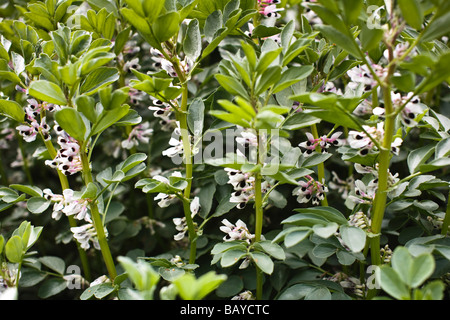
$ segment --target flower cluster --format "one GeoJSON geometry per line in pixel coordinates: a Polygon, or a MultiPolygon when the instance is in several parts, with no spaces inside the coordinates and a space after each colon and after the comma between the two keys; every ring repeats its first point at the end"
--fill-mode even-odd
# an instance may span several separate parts
{"type": "MultiPolygon", "coordinates": [[[[158,203],[159,207],[163,208],[167,207],[171,204],[177,200],[176,195],[174,194],[159,193],[155,196],[154,200],[160,201],[158,203]]],[[[154,176],[153,175],[152,179],[164,183],[169,184],[169,179],[161,175],[158,174],[154,176]]],[[[172,173],[173,178],[174,177],[182,177],[182,176],[181,172],[177,171],[176,171],[172,173]]]]}
{"type": "Polygon", "coordinates": [[[258,12],[268,18],[274,17],[275,18],[279,18],[280,16],[279,12],[285,10],[282,8],[278,8],[277,5],[282,1],[278,0],[258,0],[258,12]]]}
{"type": "MultiPolygon", "coordinates": [[[[174,237],[174,240],[178,241],[183,239],[185,235],[185,234],[188,230],[187,222],[186,221],[186,217],[182,217],[184,218],[174,218],[173,221],[175,225],[176,230],[179,231],[174,237]]],[[[200,211],[201,206],[198,197],[194,197],[190,204],[191,217],[194,218],[196,214],[200,211]]]]}
{"type": "MultiPolygon", "coordinates": [[[[359,164],[355,164],[355,168],[358,173],[363,174],[368,174],[372,175],[373,179],[366,184],[361,180],[355,180],[355,190],[354,194],[349,195],[349,199],[358,204],[371,204],[375,197],[377,191],[378,185],[378,166],[372,167],[359,164]]],[[[389,170],[388,172],[388,186],[391,190],[390,192],[395,190],[395,186],[399,180],[397,172],[394,176],[389,170]]]]}
{"type": "Polygon", "coordinates": [[[389,247],[389,245],[387,244],[382,248],[380,249],[381,259],[382,259],[384,263],[389,264],[391,261],[392,256],[393,252],[389,247]]]}
{"type": "MultiPolygon", "coordinates": [[[[70,229],[74,237],[80,244],[81,248],[87,251],[90,247],[90,242],[92,242],[95,248],[99,251],[100,247],[97,238],[97,233],[91,219],[88,208],[90,200],[81,198],[79,194],[70,189],[65,189],[62,195],[55,194],[49,189],[44,189],[43,192],[45,198],[54,202],[52,218],[58,221],[64,213],[67,216],[74,216],[75,219],[88,222],[82,226],[74,227],[70,229]]],[[[107,234],[106,229],[105,232],[107,234]]]]}
{"type": "MultiPolygon", "coordinates": [[[[172,158],[179,156],[183,157],[184,151],[184,146],[181,134],[181,130],[179,122],[177,120],[176,125],[176,127],[173,132],[169,141],[169,143],[170,147],[162,152],[162,155],[165,156],[172,158]]],[[[192,136],[190,134],[189,136],[189,140],[192,140],[192,136]]],[[[191,144],[191,149],[192,147],[192,142],[191,144]]]]}
{"type": "Polygon", "coordinates": [[[325,135],[316,139],[312,134],[307,132],[306,135],[308,140],[299,144],[300,147],[307,150],[304,153],[305,156],[309,156],[313,154],[317,147],[320,147],[322,153],[326,153],[328,148],[331,146],[338,146],[342,145],[342,141],[338,139],[342,134],[342,132],[338,132],[334,133],[330,138],[325,135]]]}
{"type": "MultiPolygon", "coordinates": [[[[167,72],[168,75],[172,77],[177,77],[178,75],[171,61],[167,60],[163,53],[157,49],[151,47],[150,52],[154,61],[153,66],[157,69],[161,69],[167,72]]],[[[181,71],[185,74],[189,73],[193,66],[193,62],[186,56],[183,60],[180,61],[180,65],[181,71]]],[[[169,57],[171,53],[167,53],[169,57]]],[[[178,61],[180,59],[177,57],[178,61]]]]}
{"type": "Polygon", "coordinates": [[[50,140],[51,137],[49,133],[51,127],[47,124],[45,116],[41,118],[40,123],[38,120],[42,110],[47,110],[51,112],[58,109],[60,107],[55,105],[46,103],[40,104],[34,99],[27,99],[28,105],[24,108],[25,113],[25,117],[24,119],[27,124],[22,124],[16,127],[16,129],[26,142],[31,142],[35,140],[40,131],[45,141],[46,140],[50,140]]]}
{"type": "Polygon", "coordinates": [[[313,205],[319,205],[321,200],[323,200],[327,191],[328,193],[328,188],[324,184],[319,182],[315,180],[311,176],[307,175],[307,181],[299,181],[299,186],[294,189],[292,193],[295,196],[297,196],[297,201],[300,203],[306,203],[311,200],[313,205]]]}
{"type": "Polygon", "coordinates": [[[251,291],[247,290],[231,298],[231,300],[255,300],[255,298],[252,293],[251,291]]]}
{"type": "MultiPolygon", "coordinates": [[[[384,133],[384,122],[379,122],[376,127],[366,126],[368,125],[362,125],[365,132],[361,132],[353,130],[349,132],[348,143],[351,148],[358,149],[358,153],[362,156],[365,156],[372,152],[378,151],[374,142],[374,141],[381,142],[383,141],[384,133]]],[[[391,144],[391,149],[394,154],[399,155],[400,147],[403,141],[403,140],[397,136],[391,144]]]]}
{"type": "Polygon", "coordinates": [[[66,175],[72,175],[82,170],[82,165],[80,157],[80,146],[77,141],[70,136],[57,124],[56,124],[54,128],[58,135],[57,143],[59,144],[60,148],[57,153],[56,157],[52,160],[46,160],[45,164],[53,168],[56,168],[66,175]]]}
{"type": "MultiPolygon", "coordinates": [[[[367,65],[361,65],[353,68],[348,71],[347,74],[350,78],[350,83],[349,81],[348,87],[353,90],[355,90],[362,85],[365,92],[370,91],[374,89],[378,84],[371,71],[367,65]]],[[[379,78],[383,78],[386,76],[387,72],[386,68],[384,68],[376,64],[372,64],[372,68],[375,73],[379,78]]]]}
{"type": "MultiPolygon", "coordinates": [[[[71,227],[70,229],[73,234],[74,238],[80,243],[80,247],[84,249],[84,250],[88,250],[90,247],[90,242],[92,242],[94,246],[95,249],[100,250],[100,246],[97,237],[97,233],[92,223],[88,223],[81,226],[75,227],[71,227]]],[[[105,234],[107,234],[106,229],[105,230],[105,234]]]]}
{"type": "MultiPolygon", "coordinates": [[[[400,112],[400,117],[402,124],[408,127],[413,127],[417,125],[416,117],[423,111],[419,104],[421,99],[417,96],[416,97],[412,91],[405,96],[403,96],[399,93],[392,92],[391,97],[394,109],[402,108],[400,112]]],[[[383,117],[385,116],[385,111],[383,107],[377,107],[373,109],[373,113],[378,116],[383,117]]]]}
{"type": "Polygon", "coordinates": [[[226,233],[226,234],[223,239],[224,241],[245,240],[249,245],[253,238],[254,239],[255,235],[250,233],[246,225],[243,221],[239,219],[236,223],[235,225],[231,223],[226,219],[223,219],[222,222],[224,225],[219,228],[222,232],[226,233]]]}
{"type": "MultiPolygon", "coordinates": [[[[237,203],[237,209],[243,209],[250,200],[254,198],[254,189],[255,177],[250,173],[242,172],[242,171],[230,168],[224,168],[228,176],[228,184],[232,185],[235,191],[232,193],[229,201],[232,203],[237,203]]],[[[266,193],[269,187],[269,183],[267,181],[263,181],[261,185],[262,193],[266,193]]]]}
{"type": "Polygon", "coordinates": [[[126,149],[131,149],[134,147],[138,146],[140,142],[143,143],[148,143],[151,135],[152,135],[153,131],[153,130],[148,122],[145,122],[134,127],[129,134],[128,138],[127,139],[122,141],[121,146],[126,149]]]}
{"type": "Polygon", "coordinates": [[[344,180],[340,178],[339,177],[335,171],[331,172],[332,176],[332,180],[328,183],[329,188],[333,190],[335,190],[341,195],[342,199],[347,199],[348,194],[349,196],[350,191],[354,189],[355,185],[355,180],[353,176],[349,176],[344,180]]]}
{"type": "MultiPolygon", "coordinates": [[[[263,40],[270,39],[274,41],[276,43],[280,43],[281,41],[281,36],[279,33],[272,36],[260,38],[263,40]]],[[[247,35],[247,36],[251,38],[253,35],[254,26],[252,23],[248,23],[248,31],[243,32],[247,35]]]]}
{"type": "Polygon", "coordinates": [[[65,189],[62,195],[55,194],[48,188],[43,190],[44,196],[47,199],[54,202],[52,218],[58,221],[64,213],[67,216],[74,216],[78,220],[84,220],[88,222],[92,222],[88,209],[89,204],[88,199],[83,199],[75,192],[71,189],[65,189]]]}
{"type": "Polygon", "coordinates": [[[354,226],[362,229],[366,229],[370,226],[371,222],[369,218],[361,211],[359,211],[354,214],[350,215],[348,219],[351,226],[354,226]]]}

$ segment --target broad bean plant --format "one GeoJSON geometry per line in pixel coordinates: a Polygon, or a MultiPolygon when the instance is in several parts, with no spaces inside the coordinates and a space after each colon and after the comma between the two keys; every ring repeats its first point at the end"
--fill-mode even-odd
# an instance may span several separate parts
{"type": "Polygon", "coordinates": [[[448,47],[450,2],[446,0],[73,0],[19,1],[7,1],[0,8],[0,184],[0,298],[5,299],[69,299],[172,300],[176,299],[275,300],[448,299],[450,279],[449,196],[450,138],[450,52],[448,47]]]}

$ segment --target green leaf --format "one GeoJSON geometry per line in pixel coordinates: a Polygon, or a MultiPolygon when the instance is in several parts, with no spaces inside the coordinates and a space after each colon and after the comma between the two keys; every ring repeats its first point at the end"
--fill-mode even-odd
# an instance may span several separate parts
{"type": "Polygon", "coordinates": [[[44,80],[39,80],[31,83],[29,90],[29,94],[37,99],[45,101],[51,103],[64,106],[68,104],[65,96],[61,88],[55,83],[44,80]]]}
{"type": "Polygon", "coordinates": [[[97,122],[97,114],[95,108],[95,100],[93,97],[85,95],[80,95],[75,99],[75,103],[77,107],[77,110],[83,114],[87,119],[93,123],[97,122]]]}
{"type": "Polygon", "coordinates": [[[256,65],[256,72],[261,73],[267,69],[271,64],[280,54],[282,50],[282,48],[278,48],[276,49],[262,52],[262,53],[256,65]]]}
{"type": "Polygon", "coordinates": [[[192,273],[187,273],[173,282],[177,288],[180,296],[184,300],[200,300],[204,298],[213,291],[223,282],[228,278],[224,275],[217,275],[213,270],[196,279],[192,273]]]}
{"type": "Polygon", "coordinates": [[[366,233],[361,229],[357,227],[351,226],[341,226],[340,231],[342,238],[343,242],[349,247],[352,252],[359,252],[364,249],[366,241],[366,233]]]}
{"type": "Polygon", "coordinates": [[[433,273],[435,269],[435,261],[431,253],[425,253],[413,258],[414,260],[412,265],[411,276],[411,282],[410,284],[412,288],[416,288],[423,284],[433,273]]]}
{"type": "Polygon", "coordinates": [[[38,290],[38,296],[42,299],[46,299],[57,294],[61,292],[65,289],[67,288],[67,281],[61,278],[50,278],[41,284],[38,290]]]}
{"type": "Polygon", "coordinates": [[[152,33],[152,31],[146,19],[143,18],[136,13],[132,10],[128,8],[121,8],[120,11],[121,13],[125,18],[138,32],[144,36],[149,37],[152,33]]]}
{"type": "Polygon", "coordinates": [[[321,121],[320,118],[318,118],[305,112],[299,112],[289,117],[283,125],[282,129],[293,131],[291,130],[298,130],[306,127],[310,127],[311,125],[319,123],[321,121]]]}
{"type": "MultiPolygon", "coordinates": [[[[306,239],[310,234],[312,230],[308,228],[309,229],[299,230],[294,231],[287,233],[284,237],[284,243],[287,248],[293,247],[294,246],[306,239]]],[[[289,228],[290,229],[285,229],[287,230],[291,229],[289,228]]]]}
{"type": "Polygon", "coordinates": [[[96,69],[88,74],[85,79],[82,83],[80,87],[80,94],[90,95],[95,94],[99,90],[107,85],[111,84],[119,79],[119,73],[116,68],[104,67],[96,69]]]}
{"type": "Polygon", "coordinates": [[[55,118],[58,123],[70,136],[79,141],[84,141],[86,132],[86,127],[84,122],[79,112],[72,108],[67,107],[57,111],[55,114],[55,118]]]}
{"type": "Polygon", "coordinates": [[[21,105],[14,101],[1,99],[0,102],[0,113],[1,113],[7,116],[12,119],[17,121],[20,123],[24,122],[25,114],[25,113],[21,105]]]}
{"type": "Polygon", "coordinates": [[[295,209],[296,212],[303,213],[310,213],[314,214],[319,217],[327,220],[328,221],[335,222],[339,224],[340,225],[345,225],[349,224],[345,216],[338,210],[332,207],[311,207],[313,208],[295,209]]]}
{"type": "Polygon", "coordinates": [[[61,275],[64,275],[66,270],[66,266],[64,260],[58,257],[54,256],[45,256],[39,258],[39,262],[40,262],[47,267],[61,275]]]}
{"type": "Polygon", "coordinates": [[[285,89],[306,78],[314,71],[314,67],[311,65],[306,65],[301,67],[293,66],[289,68],[283,72],[280,79],[272,91],[273,93],[277,93],[285,89]]]}
{"type": "Polygon", "coordinates": [[[419,31],[422,27],[424,16],[424,14],[421,7],[421,3],[417,0],[398,0],[397,2],[400,8],[403,17],[410,26],[419,31]]]}
{"type": "Polygon", "coordinates": [[[282,67],[286,66],[301,53],[307,48],[309,47],[312,41],[312,39],[299,38],[291,45],[290,45],[284,54],[282,61],[282,67]]]}
{"type": "Polygon", "coordinates": [[[139,291],[153,291],[160,278],[159,274],[152,268],[150,264],[139,259],[138,262],[134,262],[131,258],[121,256],[117,258],[117,259],[129,276],[130,279],[134,284],[139,291]]]}
{"type": "Polygon", "coordinates": [[[396,271],[392,268],[388,266],[384,265],[380,267],[378,274],[377,272],[377,277],[380,278],[378,282],[383,290],[396,299],[401,300],[410,300],[410,292],[408,288],[404,283],[396,271]]]}
{"type": "Polygon", "coordinates": [[[222,255],[221,262],[221,266],[224,267],[229,267],[235,264],[241,259],[247,255],[247,253],[245,250],[241,250],[231,249],[233,250],[228,250],[223,253],[222,255]]]}
{"type": "Polygon", "coordinates": [[[0,254],[2,254],[4,248],[5,242],[5,240],[3,236],[4,235],[0,235],[0,254]]]}
{"type": "Polygon", "coordinates": [[[363,7],[363,0],[344,0],[346,1],[342,1],[343,7],[344,8],[343,12],[346,24],[350,26],[355,23],[356,23],[359,16],[363,7]]]}
{"type": "Polygon", "coordinates": [[[252,260],[260,270],[267,274],[271,275],[274,269],[274,264],[271,258],[267,255],[263,253],[257,252],[253,252],[249,254],[251,255],[252,260]]]}
{"type": "Polygon", "coordinates": [[[265,69],[259,78],[257,79],[255,91],[256,91],[256,95],[260,95],[261,94],[267,90],[272,86],[276,84],[280,80],[281,76],[281,70],[282,70],[280,66],[273,66],[266,69],[265,69]]]}
{"type": "Polygon", "coordinates": [[[84,76],[101,67],[116,57],[114,53],[108,52],[112,47],[107,46],[103,46],[92,49],[85,54],[80,61],[81,65],[81,75],[84,76]]]}
{"type": "Polygon", "coordinates": [[[247,90],[244,87],[241,82],[230,76],[225,75],[221,74],[216,74],[215,77],[219,83],[225,90],[234,95],[238,95],[245,99],[250,100],[247,90]]]}
{"type": "Polygon", "coordinates": [[[5,246],[5,252],[6,256],[11,263],[18,263],[22,262],[23,257],[24,253],[24,249],[21,237],[17,236],[19,235],[13,235],[7,242],[5,246]]]}
{"type": "Polygon", "coordinates": [[[147,155],[143,153],[136,153],[131,155],[122,163],[122,164],[118,166],[118,170],[120,170],[126,173],[133,168],[147,159],[147,155]]]}
{"type": "Polygon", "coordinates": [[[202,99],[194,99],[190,105],[188,109],[188,114],[187,118],[188,126],[192,133],[197,136],[201,135],[203,133],[204,119],[204,115],[205,107],[204,103],[202,99]]]}
{"type": "Polygon", "coordinates": [[[43,193],[41,189],[40,188],[36,186],[32,186],[16,184],[13,184],[9,186],[11,188],[25,193],[31,196],[42,197],[43,193]]]}
{"type": "Polygon", "coordinates": [[[127,115],[130,108],[130,106],[128,105],[123,105],[118,108],[111,110],[105,110],[101,112],[95,125],[93,125],[91,133],[93,135],[97,134],[101,132],[102,132],[108,128],[113,125],[127,115]]]}
{"type": "Polygon", "coordinates": [[[230,275],[232,276],[229,276],[225,282],[224,282],[217,288],[216,293],[218,297],[220,297],[224,298],[233,296],[238,294],[243,290],[244,286],[243,279],[242,280],[240,276],[234,275],[230,275]]]}
{"type": "Polygon", "coordinates": [[[222,12],[218,10],[210,14],[207,18],[205,22],[204,28],[205,38],[210,44],[214,38],[215,38],[216,34],[223,26],[223,19],[222,12]]]}
{"type": "Polygon", "coordinates": [[[413,174],[417,172],[420,166],[426,162],[433,154],[435,150],[435,145],[431,144],[426,145],[410,152],[407,159],[407,162],[410,173],[413,174]]]}
{"type": "Polygon", "coordinates": [[[358,47],[355,42],[354,38],[347,34],[341,32],[331,26],[327,25],[321,25],[314,27],[317,29],[328,39],[333,43],[337,45],[355,57],[362,58],[358,47]]]}
{"type": "Polygon", "coordinates": [[[330,237],[331,236],[338,230],[339,226],[338,224],[334,222],[331,222],[326,225],[314,225],[313,228],[312,228],[315,234],[325,239],[330,237]]]}
{"type": "Polygon", "coordinates": [[[202,40],[200,32],[199,23],[197,19],[192,19],[187,28],[185,38],[183,42],[183,50],[188,58],[189,57],[194,63],[201,54],[202,46],[202,40]]]}
{"type": "Polygon", "coordinates": [[[425,30],[421,39],[420,38],[421,42],[428,42],[445,35],[449,33],[450,31],[450,25],[448,22],[450,18],[450,11],[449,11],[444,14],[440,16],[431,23],[425,30]]]}
{"type": "Polygon", "coordinates": [[[261,241],[256,243],[255,246],[259,247],[265,252],[276,259],[283,260],[286,258],[285,252],[284,252],[283,248],[275,243],[265,240],[267,241],[261,241]]]}
{"type": "Polygon", "coordinates": [[[27,209],[31,212],[35,214],[39,214],[45,211],[50,205],[51,203],[52,202],[40,196],[36,196],[29,199],[28,198],[27,205],[27,209]]]}
{"type": "Polygon", "coordinates": [[[159,16],[156,20],[152,25],[153,34],[156,39],[160,44],[168,40],[176,34],[179,29],[180,19],[180,14],[177,12],[170,12],[163,15],[159,16]]]}

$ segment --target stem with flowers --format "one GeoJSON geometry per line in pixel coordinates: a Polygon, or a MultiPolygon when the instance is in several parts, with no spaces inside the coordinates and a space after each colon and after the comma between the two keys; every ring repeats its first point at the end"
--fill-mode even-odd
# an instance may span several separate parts
{"type": "MultiPolygon", "coordinates": [[[[187,118],[188,110],[188,96],[189,94],[187,80],[187,75],[185,75],[180,65],[180,61],[175,54],[173,58],[166,53],[164,49],[160,48],[161,52],[167,60],[171,62],[181,84],[182,90],[181,103],[175,110],[177,120],[180,126],[181,136],[183,146],[185,171],[185,176],[187,183],[182,200],[183,204],[183,209],[188,229],[190,244],[189,264],[194,264],[196,259],[196,243],[197,235],[191,214],[190,205],[190,199],[192,186],[193,172],[192,152],[191,148],[187,118]]],[[[173,49],[173,44],[166,40],[167,47],[173,49]]]]}
{"type": "MultiPolygon", "coordinates": [[[[75,240],[84,272],[86,280],[90,281],[91,277],[90,269],[86,253],[81,247],[79,243],[75,240]]],[[[61,171],[57,169],[57,173],[59,178],[62,190],[65,190],[70,188],[68,180],[66,175],[64,175],[61,171]]],[[[57,153],[51,141],[43,139],[44,143],[51,158],[54,159],[57,153]]],[[[68,219],[70,227],[76,227],[77,224],[73,216],[68,216],[68,219]]]]}
{"type": "MultiPolygon", "coordinates": [[[[380,84],[382,91],[386,116],[384,123],[384,134],[379,154],[378,169],[378,185],[372,208],[371,219],[372,217],[371,228],[373,235],[370,239],[371,261],[373,265],[379,265],[382,263],[381,258],[380,244],[381,228],[387,201],[389,171],[391,156],[392,141],[395,133],[395,119],[392,115],[394,112],[394,106],[392,100],[392,91],[391,78],[395,70],[395,64],[389,64],[386,76],[380,84]]],[[[395,41],[395,37],[386,43],[388,47],[389,61],[394,60],[393,48],[393,44],[395,41]]],[[[369,292],[369,297],[373,293],[369,292]]]]}
{"type": "MultiPolygon", "coordinates": [[[[105,232],[103,223],[100,214],[96,201],[91,201],[89,204],[94,226],[96,231],[98,240],[103,258],[105,264],[107,268],[110,279],[113,281],[117,275],[117,273],[113,259],[111,253],[105,232]]],[[[87,154],[84,147],[80,149],[80,154],[82,165],[82,173],[84,182],[86,186],[93,182],[92,174],[87,154]]]]}

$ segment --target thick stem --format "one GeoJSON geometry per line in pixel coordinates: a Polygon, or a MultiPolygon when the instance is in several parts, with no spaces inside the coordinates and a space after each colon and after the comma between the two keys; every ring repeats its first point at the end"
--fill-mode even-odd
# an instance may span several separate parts
{"type": "MultiPolygon", "coordinates": [[[[317,167],[318,175],[318,179],[319,183],[325,183],[325,169],[323,161],[322,163],[318,164],[317,167]]],[[[319,138],[317,127],[314,123],[311,127],[312,134],[315,140],[319,138]]],[[[324,194],[324,198],[321,202],[322,205],[324,206],[328,206],[328,202],[327,199],[326,194],[324,194]]],[[[320,148],[318,145],[315,151],[320,152],[320,148]]]]}
{"type": "MultiPolygon", "coordinates": [[[[371,217],[372,218],[371,231],[375,236],[371,240],[371,252],[372,264],[377,265],[381,265],[380,246],[380,237],[381,227],[384,215],[386,204],[388,184],[390,160],[391,158],[391,146],[392,140],[395,130],[395,123],[393,117],[386,117],[384,127],[384,137],[381,149],[379,155],[378,180],[378,186],[376,195],[374,200],[371,217]]],[[[390,87],[384,87],[383,92],[386,113],[390,114],[393,110],[390,87]]]]}
{"type": "MultiPolygon", "coordinates": [[[[263,220],[262,196],[261,183],[262,185],[262,178],[260,173],[257,173],[255,179],[255,212],[256,216],[255,229],[255,242],[259,242],[261,239],[263,220]]],[[[263,278],[263,272],[256,266],[256,300],[262,300],[263,278]]]]}
{"type": "MultiPolygon", "coordinates": [[[[86,253],[81,247],[79,243],[75,240],[84,272],[84,276],[87,281],[91,281],[91,276],[90,269],[86,253]]],[[[60,182],[62,190],[70,189],[69,183],[67,177],[59,170],[57,170],[58,175],[60,182]]],[[[45,145],[52,159],[56,158],[56,151],[51,141],[44,140],[45,145]]],[[[73,216],[68,216],[68,219],[70,227],[77,227],[77,224],[73,216]]]]}
{"type": "MultiPolygon", "coordinates": [[[[107,240],[99,210],[96,201],[92,201],[90,204],[90,209],[93,222],[97,234],[97,238],[100,246],[101,252],[111,280],[114,280],[117,275],[115,266],[110,250],[107,240]]],[[[86,186],[93,181],[90,166],[86,152],[83,150],[81,150],[80,155],[82,163],[83,171],[83,176],[84,182],[86,186]]]]}
{"type": "Polygon", "coordinates": [[[193,165],[191,147],[189,131],[187,121],[187,109],[188,91],[187,84],[183,84],[183,91],[180,109],[182,110],[177,114],[180,125],[181,137],[183,145],[184,154],[185,176],[188,184],[184,190],[184,196],[183,205],[184,213],[188,229],[190,244],[190,254],[189,263],[195,263],[196,257],[196,243],[197,235],[191,214],[189,201],[191,194],[193,171],[193,165]]]}
{"type": "Polygon", "coordinates": [[[450,194],[449,192],[449,196],[447,204],[446,212],[442,227],[441,232],[441,234],[445,236],[447,235],[450,224],[450,194]]]}

